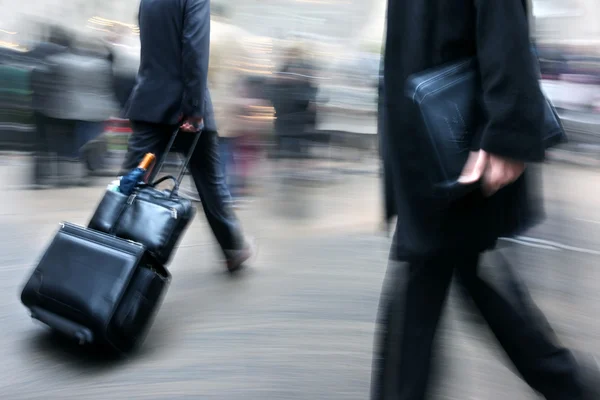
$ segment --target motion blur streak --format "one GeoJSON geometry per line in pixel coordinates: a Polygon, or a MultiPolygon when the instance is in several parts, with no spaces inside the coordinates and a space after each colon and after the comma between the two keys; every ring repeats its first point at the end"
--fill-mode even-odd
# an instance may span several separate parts
{"type": "MultiPolygon", "coordinates": [[[[120,114],[134,84],[139,58],[139,32],[136,19],[138,1],[45,0],[25,1],[0,1],[0,173],[4,190],[0,199],[0,354],[4,367],[0,372],[0,399],[83,399],[362,400],[368,398],[376,312],[390,246],[389,232],[382,229],[382,196],[377,125],[377,105],[385,2],[378,0],[311,0],[213,1],[212,54],[209,79],[223,147],[222,157],[236,208],[245,228],[259,240],[260,252],[241,280],[228,277],[218,268],[220,256],[203,219],[196,219],[182,242],[172,267],[173,283],[141,354],[119,363],[64,342],[31,323],[16,295],[62,219],[85,225],[108,184],[117,175],[131,130],[120,114]]],[[[573,348],[600,355],[600,204],[600,3],[596,0],[534,0],[534,36],[541,67],[543,88],[558,109],[571,141],[550,151],[542,170],[547,221],[522,237],[502,240],[497,253],[490,254],[481,273],[493,275],[498,253],[512,261],[562,339],[573,348]]],[[[446,399],[503,400],[534,399],[535,395],[489,350],[494,341],[472,309],[453,292],[440,330],[441,365],[435,396],[446,399]]],[[[187,177],[182,192],[195,197],[193,183],[187,177]]],[[[167,169],[175,171],[181,160],[172,155],[167,169]]]]}

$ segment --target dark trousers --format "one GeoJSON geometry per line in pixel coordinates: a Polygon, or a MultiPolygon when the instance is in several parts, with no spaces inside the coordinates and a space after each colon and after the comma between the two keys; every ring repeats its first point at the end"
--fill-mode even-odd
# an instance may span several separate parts
{"type": "MultiPolygon", "coordinates": [[[[219,156],[218,133],[204,130],[201,135],[188,167],[196,185],[207,220],[220,246],[223,251],[239,250],[243,247],[240,225],[231,208],[231,198],[223,176],[219,156]]],[[[146,153],[154,153],[159,161],[163,157],[170,138],[175,130],[175,126],[155,124],[140,122],[132,122],[133,133],[129,140],[128,151],[123,167],[123,172],[128,171],[136,167],[146,153]]],[[[194,133],[179,132],[172,150],[187,155],[194,137],[194,133]]]]}
{"type": "Polygon", "coordinates": [[[433,256],[407,263],[392,262],[389,266],[380,303],[379,318],[380,329],[377,334],[372,387],[372,400],[422,400],[426,398],[432,353],[433,340],[453,275],[473,301],[490,328],[523,379],[534,389],[548,399],[565,400],[581,400],[583,395],[576,361],[570,352],[558,344],[546,320],[533,303],[526,290],[506,262],[494,265],[495,273],[502,273],[502,287],[493,286],[478,274],[479,254],[433,256]]]}
{"type": "Polygon", "coordinates": [[[41,153],[57,155],[56,157],[77,159],[79,154],[76,139],[76,131],[77,121],[52,118],[38,112],[35,113],[36,135],[36,150],[41,153]]]}
{"type": "Polygon", "coordinates": [[[35,141],[34,171],[33,180],[35,185],[62,184],[67,183],[73,179],[79,180],[84,176],[82,170],[75,165],[80,163],[79,150],[76,139],[76,121],[58,119],[49,117],[39,112],[34,113],[35,118],[36,132],[35,141]]]}

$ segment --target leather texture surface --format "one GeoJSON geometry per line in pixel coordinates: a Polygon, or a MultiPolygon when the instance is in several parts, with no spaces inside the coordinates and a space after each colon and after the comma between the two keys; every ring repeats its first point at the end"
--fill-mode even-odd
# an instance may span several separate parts
{"type": "Polygon", "coordinates": [[[68,223],[63,223],[22,291],[21,300],[32,312],[32,316],[55,329],[84,343],[91,342],[108,344],[120,351],[128,351],[141,341],[170,282],[170,275],[155,259],[148,254],[144,246],[106,234],[68,223]]]}
{"type": "MultiPolygon", "coordinates": [[[[478,185],[473,185],[469,188],[460,187],[456,182],[467,159],[473,141],[482,131],[486,123],[485,111],[482,107],[482,93],[476,59],[466,59],[461,61],[413,75],[407,80],[405,94],[411,98],[420,111],[432,150],[438,162],[439,174],[446,181],[438,183],[440,190],[447,192],[445,196],[454,199],[473,189],[477,189],[478,185]]],[[[541,133],[546,148],[553,146],[566,140],[566,135],[556,111],[550,102],[546,100],[545,118],[541,133]]]]}
{"type": "Polygon", "coordinates": [[[454,181],[458,178],[467,159],[471,142],[476,134],[475,130],[480,125],[479,116],[481,112],[480,103],[477,99],[479,87],[473,61],[467,60],[462,62],[412,76],[407,82],[407,94],[419,108],[431,143],[432,151],[436,156],[441,175],[446,182],[454,181]]]}
{"type": "Polygon", "coordinates": [[[149,186],[138,189],[132,196],[126,196],[118,192],[107,191],[102,199],[89,223],[89,228],[103,232],[113,234],[121,238],[134,241],[143,244],[159,263],[166,265],[170,260],[174,250],[184,232],[195,215],[196,209],[191,201],[177,196],[170,197],[168,192],[161,191],[149,186]]]}
{"type": "Polygon", "coordinates": [[[124,296],[115,313],[109,332],[115,347],[124,352],[130,351],[142,344],[168,289],[171,279],[169,272],[158,264],[150,257],[145,257],[140,266],[136,271],[124,296]]]}

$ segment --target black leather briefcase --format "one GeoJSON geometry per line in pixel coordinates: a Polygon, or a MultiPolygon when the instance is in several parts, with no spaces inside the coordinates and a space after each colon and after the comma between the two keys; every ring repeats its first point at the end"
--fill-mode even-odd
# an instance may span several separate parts
{"type": "MultiPolygon", "coordinates": [[[[179,197],[178,189],[199,138],[200,133],[196,136],[192,146],[177,178],[173,176],[166,176],[149,184],[141,184],[137,186],[132,194],[128,196],[118,192],[107,190],[90,221],[88,225],[89,228],[141,243],[158,261],[164,265],[168,264],[175,248],[183,234],[195,216],[196,210],[195,206],[190,200],[179,197]],[[171,190],[159,190],[156,186],[165,181],[173,181],[173,186],[171,190]]],[[[173,135],[162,159],[153,172],[152,176],[156,176],[174,142],[178,132],[177,130],[173,135]]]]}
{"type": "Polygon", "coordinates": [[[169,285],[172,276],[146,250],[143,245],[68,223],[61,223],[60,227],[21,293],[21,302],[31,311],[31,316],[58,331],[77,340],[81,344],[107,345],[120,352],[129,352],[142,342],[169,285]]]}
{"type": "MultiPolygon", "coordinates": [[[[439,197],[453,202],[479,187],[479,181],[469,185],[460,184],[457,181],[467,160],[472,140],[481,130],[486,123],[484,110],[482,108],[482,90],[480,85],[476,59],[466,59],[460,61],[432,69],[410,76],[406,83],[406,94],[419,109],[427,135],[426,142],[430,143],[432,153],[438,164],[434,166],[442,180],[436,183],[435,191],[439,197]]],[[[546,99],[545,118],[541,133],[546,149],[567,140],[565,131],[553,105],[546,99]]]]}

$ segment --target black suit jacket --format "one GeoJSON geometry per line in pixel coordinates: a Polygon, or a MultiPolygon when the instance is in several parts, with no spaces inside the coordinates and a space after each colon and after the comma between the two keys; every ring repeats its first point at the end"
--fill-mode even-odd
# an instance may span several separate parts
{"type": "Polygon", "coordinates": [[[125,116],[131,120],[153,123],[176,124],[181,115],[192,117],[203,117],[206,129],[216,130],[211,100],[207,85],[210,39],[210,0],[141,0],[139,11],[139,20],[141,47],[140,64],[135,86],[125,108],[125,116]]]}
{"type": "Polygon", "coordinates": [[[540,129],[543,113],[544,99],[539,85],[535,63],[530,50],[527,12],[524,0],[421,0],[388,0],[388,21],[384,68],[385,73],[384,92],[385,144],[388,148],[384,151],[386,174],[393,189],[393,209],[387,215],[398,214],[396,238],[397,252],[400,258],[436,252],[463,250],[483,250],[494,245],[498,237],[518,233],[537,222],[541,214],[541,205],[532,201],[532,194],[527,175],[488,200],[478,193],[447,209],[438,209],[432,197],[431,182],[436,180],[430,167],[434,163],[418,112],[413,104],[404,95],[405,82],[410,75],[467,57],[477,57],[481,74],[487,124],[472,144],[473,149],[481,148],[491,153],[528,162],[540,161],[543,157],[538,150],[542,139],[540,129]]]}

